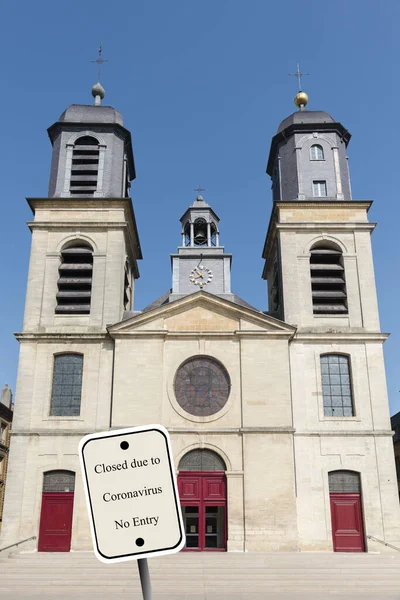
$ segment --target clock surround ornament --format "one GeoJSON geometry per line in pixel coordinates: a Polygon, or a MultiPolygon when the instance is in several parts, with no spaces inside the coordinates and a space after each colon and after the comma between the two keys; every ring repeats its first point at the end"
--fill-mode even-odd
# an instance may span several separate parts
{"type": "Polygon", "coordinates": [[[197,356],[190,359],[181,364],[176,373],[174,383],[174,390],[176,399],[180,407],[190,414],[197,417],[209,417],[219,412],[226,404],[229,398],[231,385],[229,375],[224,366],[214,358],[205,356],[197,356]]]}
{"type": "Polygon", "coordinates": [[[196,266],[190,273],[189,278],[194,285],[198,285],[202,289],[206,285],[212,281],[213,275],[212,271],[208,268],[201,265],[196,266]]]}

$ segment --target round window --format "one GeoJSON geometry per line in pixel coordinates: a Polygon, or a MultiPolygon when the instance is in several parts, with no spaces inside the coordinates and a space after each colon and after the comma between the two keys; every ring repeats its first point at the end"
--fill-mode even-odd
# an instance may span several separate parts
{"type": "Polygon", "coordinates": [[[209,416],[218,412],[226,403],[228,399],[230,390],[230,381],[229,376],[225,368],[218,362],[212,358],[204,357],[197,357],[188,360],[180,366],[176,374],[174,385],[176,398],[180,406],[189,413],[196,416],[209,416]]]}

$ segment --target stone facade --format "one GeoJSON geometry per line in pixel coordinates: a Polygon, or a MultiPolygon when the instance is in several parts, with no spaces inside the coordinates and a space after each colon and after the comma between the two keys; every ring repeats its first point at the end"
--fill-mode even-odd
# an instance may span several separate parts
{"type": "Polygon", "coordinates": [[[1,531],[4,501],[7,478],[10,443],[11,431],[13,416],[12,393],[7,383],[1,392],[0,405],[0,531],[1,531]]]}
{"type": "MultiPolygon", "coordinates": [[[[58,469],[76,472],[71,550],[90,550],[91,540],[78,460],[78,441],[89,432],[160,422],[170,431],[176,469],[183,455],[194,449],[209,449],[220,455],[226,466],[227,496],[227,551],[329,551],[333,550],[329,473],[338,469],[360,473],[365,544],[368,551],[385,551],[385,547],[367,539],[368,534],[391,543],[400,543],[400,518],[382,350],[387,335],[380,332],[370,238],[374,226],[367,221],[370,202],[351,202],[349,187],[343,184],[347,173],[342,176],[342,192],[322,202],[280,197],[274,205],[263,254],[266,261],[264,276],[271,290],[277,284],[281,300],[278,309],[269,315],[247,305],[230,292],[230,257],[217,242],[218,248],[181,247],[173,259],[173,292],[141,312],[124,311],[124,267],[129,260],[132,282],[138,276],[137,261],[141,257],[131,200],[123,197],[84,198],[56,197],[29,200],[34,213],[31,256],[23,331],[17,335],[21,348],[16,395],[15,421],[2,538],[3,546],[38,533],[42,505],[43,473],[58,469]],[[190,357],[210,357],[222,363],[230,376],[229,400],[216,414],[200,417],[187,413],[177,401],[173,385],[177,369],[190,357]],[[72,240],[86,241],[93,250],[93,276],[90,315],[55,315],[60,251],[72,240]],[[333,243],[342,250],[349,312],[339,315],[316,315],[313,311],[310,281],[310,251],[320,241],[333,243]],[[354,415],[350,417],[325,417],[320,357],[331,352],[350,358],[354,415]],[[67,352],[84,356],[80,416],[51,416],[54,357],[67,352]],[[214,272],[213,284],[200,289],[190,283],[190,273],[200,252],[214,272]]],[[[338,171],[328,162],[325,166],[337,183],[338,171]]],[[[64,142],[54,140],[59,161],[64,142]]],[[[281,172],[295,178],[297,174],[286,165],[281,172]]],[[[325,129],[316,121],[311,130],[325,129]]],[[[282,148],[273,141],[272,153],[282,148]]],[[[37,541],[29,543],[32,550],[37,549],[37,541]]],[[[100,115],[96,127],[102,132],[100,115]]]]}

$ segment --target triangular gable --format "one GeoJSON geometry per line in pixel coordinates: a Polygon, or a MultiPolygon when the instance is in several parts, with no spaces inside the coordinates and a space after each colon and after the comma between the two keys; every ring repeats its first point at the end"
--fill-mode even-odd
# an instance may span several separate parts
{"type": "Polygon", "coordinates": [[[140,330],[145,331],[218,332],[229,332],[245,331],[252,332],[267,332],[292,336],[296,328],[261,312],[229,301],[203,291],[199,291],[183,298],[148,311],[137,314],[124,321],[115,324],[108,327],[110,334],[127,334],[140,330]]]}

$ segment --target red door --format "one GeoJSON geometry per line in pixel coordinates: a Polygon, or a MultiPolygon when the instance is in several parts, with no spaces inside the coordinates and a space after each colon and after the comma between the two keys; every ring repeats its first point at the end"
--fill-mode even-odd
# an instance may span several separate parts
{"type": "Polygon", "coordinates": [[[360,493],[330,493],[330,497],[332,524],[333,545],[335,552],[364,552],[364,539],[361,500],[360,493]]]}
{"type": "Polygon", "coordinates": [[[38,551],[43,552],[69,552],[71,544],[72,520],[74,496],[74,492],[43,492],[39,534],[38,551]]]}
{"type": "Polygon", "coordinates": [[[224,472],[180,472],[178,478],[178,486],[186,535],[186,543],[185,550],[204,551],[226,551],[226,478],[224,472]]]}

